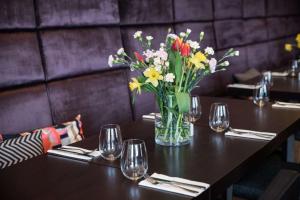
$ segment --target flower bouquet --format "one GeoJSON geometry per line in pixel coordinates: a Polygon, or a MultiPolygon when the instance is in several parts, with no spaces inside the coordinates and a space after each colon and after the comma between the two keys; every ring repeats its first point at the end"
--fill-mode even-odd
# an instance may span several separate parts
{"type": "Polygon", "coordinates": [[[159,108],[160,114],[155,120],[155,140],[158,144],[170,146],[176,146],[186,144],[190,142],[190,134],[188,118],[186,116],[190,107],[190,93],[197,85],[203,77],[216,72],[222,70],[230,64],[226,59],[233,56],[238,56],[239,52],[232,49],[228,50],[223,57],[219,60],[213,57],[214,51],[212,47],[207,47],[203,50],[200,49],[200,44],[204,37],[204,32],[199,33],[199,42],[190,40],[188,38],[192,30],[188,29],[184,32],[181,32],[179,36],[173,33],[169,30],[164,42],[160,43],[160,47],[157,51],[152,48],[153,36],[143,36],[142,31],[138,31],[132,36],[143,46],[143,52],[134,52],[134,57],[132,58],[125,53],[123,48],[119,49],[116,55],[110,55],[108,61],[109,65],[120,64],[125,64],[129,66],[131,70],[140,72],[139,76],[131,79],[133,80],[128,85],[134,96],[142,91],[155,93],[157,104],[159,108]]]}

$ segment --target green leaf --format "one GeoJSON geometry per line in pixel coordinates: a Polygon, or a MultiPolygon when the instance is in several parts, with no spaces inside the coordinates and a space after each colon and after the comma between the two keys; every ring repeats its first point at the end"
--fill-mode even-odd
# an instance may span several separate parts
{"type": "Polygon", "coordinates": [[[189,93],[180,92],[175,94],[179,110],[180,113],[185,113],[189,111],[190,105],[190,98],[189,93]]]}
{"type": "Polygon", "coordinates": [[[180,81],[182,74],[182,59],[179,53],[180,52],[176,52],[175,65],[175,71],[176,83],[177,85],[180,81]]]}

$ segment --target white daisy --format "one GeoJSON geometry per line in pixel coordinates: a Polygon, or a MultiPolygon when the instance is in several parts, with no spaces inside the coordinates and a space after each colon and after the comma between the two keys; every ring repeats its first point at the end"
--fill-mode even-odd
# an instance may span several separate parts
{"type": "Polygon", "coordinates": [[[151,36],[146,36],[146,40],[151,41],[149,40],[153,40],[153,37],[151,36]]]}
{"type": "Polygon", "coordinates": [[[122,55],[124,52],[124,48],[120,48],[117,52],[118,55],[122,55]]]}
{"type": "Polygon", "coordinates": [[[113,64],[114,59],[112,55],[110,55],[108,59],[108,64],[110,68],[111,66],[112,68],[113,64]]]}
{"type": "Polygon", "coordinates": [[[167,82],[173,83],[175,78],[175,75],[173,73],[169,73],[165,75],[164,80],[167,82]]]}
{"type": "Polygon", "coordinates": [[[214,55],[214,51],[212,47],[206,47],[205,50],[204,50],[206,54],[210,55],[214,55]]]}
{"type": "Polygon", "coordinates": [[[214,58],[211,58],[209,61],[209,66],[211,73],[214,73],[216,68],[217,62],[218,61],[214,58]]]}
{"type": "Polygon", "coordinates": [[[188,45],[189,44],[191,48],[195,49],[199,49],[200,47],[199,43],[195,41],[187,40],[188,45]]]}
{"type": "Polygon", "coordinates": [[[136,38],[140,38],[142,34],[142,31],[138,31],[134,33],[133,37],[136,39],[136,38]]]}

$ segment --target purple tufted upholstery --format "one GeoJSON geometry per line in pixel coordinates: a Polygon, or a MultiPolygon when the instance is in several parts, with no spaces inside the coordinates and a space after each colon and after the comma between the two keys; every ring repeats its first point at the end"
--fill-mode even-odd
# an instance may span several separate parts
{"type": "Polygon", "coordinates": [[[202,95],[226,95],[226,84],[233,82],[233,73],[242,72],[252,67],[262,70],[280,67],[288,62],[292,56],[284,51],[283,47],[285,42],[292,40],[296,33],[300,32],[300,2],[296,0],[166,0],[75,0],[1,0],[0,13],[0,121],[0,133],[9,134],[29,130],[73,119],[76,114],[82,113],[86,135],[97,134],[102,124],[112,122],[119,123],[141,117],[141,115],[153,111],[155,107],[154,95],[144,94],[138,97],[134,106],[131,105],[130,94],[127,84],[129,79],[136,75],[123,66],[109,68],[107,62],[108,55],[113,54],[119,47],[124,47],[126,51],[141,51],[132,36],[135,31],[142,30],[145,35],[152,34],[155,39],[154,47],[159,48],[159,42],[163,41],[169,27],[176,33],[192,28],[191,39],[198,39],[200,31],[205,31],[206,35],[201,47],[211,46],[215,48],[216,55],[220,55],[233,46],[240,51],[240,56],[231,60],[231,65],[226,72],[216,73],[209,77],[204,78],[193,92],[202,95]]]}

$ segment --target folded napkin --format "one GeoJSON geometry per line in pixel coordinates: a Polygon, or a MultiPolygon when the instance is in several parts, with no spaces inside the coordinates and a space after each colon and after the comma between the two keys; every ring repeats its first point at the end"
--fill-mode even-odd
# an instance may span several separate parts
{"type": "Polygon", "coordinates": [[[86,161],[90,161],[94,158],[100,156],[100,152],[98,151],[94,151],[81,148],[77,147],[69,146],[63,146],[62,148],[56,149],[52,149],[47,151],[47,153],[50,155],[54,155],[69,158],[73,159],[86,161]]]}
{"type": "Polygon", "coordinates": [[[277,134],[276,133],[266,132],[262,132],[249,130],[239,129],[235,129],[232,131],[227,131],[225,134],[225,136],[229,136],[238,137],[247,138],[263,140],[268,140],[268,141],[273,139],[277,134]],[[269,138],[265,138],[264,136],[270,136],[269,138]],[[263,136],[258,136],[261,135],[263,136]]]}
{"type": "Polygon", "coordinates": [[[273,104],[272,105],[273,108],[285,108],[296,109],[300,109],[300,103],[296,103],[282,102],[276,101],[278,102],[276,102],[273,104]]]}
{"type": "Polygon", "coordinates": [[[260,86],[245,84],[236,83],[234,84],[228,84],[227,87],[235,88],[250,89],[256,89],[260,86]]]}
{"type": "Polygon", "coordinates": [[[155,120],[155,115],[160,113],[151,113],[147,115],[143,115],[142,118],[148,120],[155,120]]]}
{"type": "Polygon", "coordinates": [[[211,185],[201,182],[193,181],[186,179],[174,177],[172,177],[160,174],[154,173],[151,176],[151,177],[160,179],[168,181],[174,181],[182,183],[191,184],[195,185],[196,186],[201,186],[206,188],[206,189],[202,188],[195,187],[191,186],[184,186],[185,188],[190,189],[197,191],[200,191],[197,193],[193,193],[169,184],[165,183],[156,184],[156,185],[149,182],[150,181],[144,180],[140,181],[138,185],[142,186],[156,189],[171,192],[181,194],[189,196],[196,197],[208,188],[211,185]]]}
{"type": "Polygon", "coordinates": [[[277,77],[275,76],[280,77],[285,77],[289,75],[289,73],[287,72],[271,72],[272,76],[277,77]]]}

